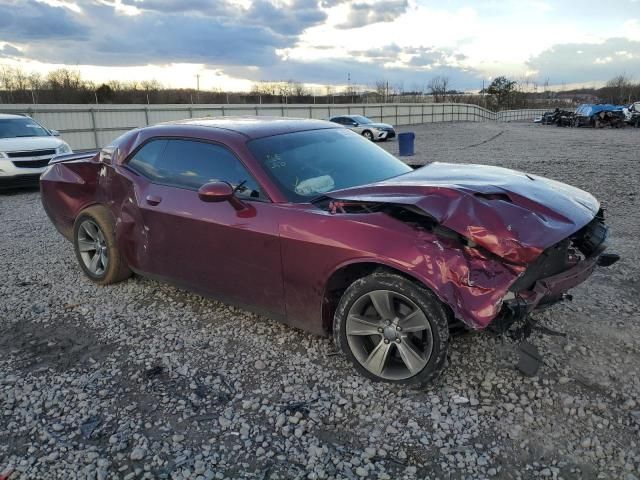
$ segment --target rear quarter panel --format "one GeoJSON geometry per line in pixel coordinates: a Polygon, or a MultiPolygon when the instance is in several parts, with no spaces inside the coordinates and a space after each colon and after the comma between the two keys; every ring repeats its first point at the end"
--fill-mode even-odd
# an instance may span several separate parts
{"type": "Polygon", "coordinates": [[[66,162],[54,163],[42,174],[40,181],[42,203],[47,214],[60,233],[71,241],[73,233],[73,226],[75,219],[80,212],[89,206],[96,203],[96,193],[101,166],[98,153],[91,158],[66,162]]]}

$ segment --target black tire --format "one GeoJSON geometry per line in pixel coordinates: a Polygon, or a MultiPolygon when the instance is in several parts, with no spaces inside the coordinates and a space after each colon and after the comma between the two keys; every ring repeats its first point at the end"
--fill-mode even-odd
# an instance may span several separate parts
{"type": "Polygon", "coordinates": [[[106,285],[122,281],[130,277],[132,273],[125,261],[116,243],[113,218],[108,209],[102,206],[92,206],[83,211],[75,220],[73,232],[73,241],[76,257],[85,275],[95,283],[102,285],[106,285]],[[91,238],[81,238],[87,233],[84,229],[86,225],[96,225],[100,232],[106,261],[99,263],[104,267],[93,272],[84,257],[91,255],[91,251],[80,251],[80,243],[92,242],[91,238]]]}
{"type": "MultiPolygon", "coordinates": [[[[334,317],[333,336],[338,349],[343,352],[359,373],[375,381],[382,381],[416,387],[421,387],[434,381],[445,368],[449,338],[449,328],[446,308],[433,293],[421,285],[397,274],[385,271],[380,271],[357,280],[347,288],[340,300],[334,317]],[[387,329],[393,330],[393,324],[384,328],[384,333],[377,327],[379,334],[368,334],[356,333],[352,335],[347,335],[347,326],[349,314],[370,294],[378,295],[378,292],[391,292],[393,298],[392,303],[401,308],[406,299],[413,303],[413,307],[418,307],[428,322],[429,334],[420,333],[422,340],[415,337],[418,333],[408,333],[404,332],[404,336],[388,341],[387,329]],[[387,344],[383,364],[380,375],[375,374],[364,366],[358,358],[370,354],[366,362],[371,359],[373,350],[378,350],[383,342],[387,344]],[[401,342],[405,342],[402,347],[425,354],[422,360],[427,362],[421,370],[410,371],[401,351],[401,342]],[[354,336],[358,342],[370,342],[371,352],[357,346],[352,350],[354,336]],[[399,374],[404,363],[407,376],[399,374]],[[431,348],[427,357],[427,347],[431,348]],[[420,345],[421,340],[425,345],[420,345]]],[[[362,313],[355,318],[372,319],[371,314],[362,313]]],[[[402,320],[398,320],[398,324],[402,326],[402,320]]],[[[378,309],[374,305],[374,312],[378,309]]]]}
{"type": "Polygon", "coordinates": [[[362,136],[363,136],[367,139],[371,141],[373,141],[374,140],[372,132],[368,130],[366,130],[362,132],[362,136]]]}

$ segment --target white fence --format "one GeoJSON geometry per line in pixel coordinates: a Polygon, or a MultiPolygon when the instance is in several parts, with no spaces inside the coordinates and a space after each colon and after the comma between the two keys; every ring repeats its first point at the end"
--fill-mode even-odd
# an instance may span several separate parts
{"type": "Polygon", "coordinates": [[[478,121],[515,121],[530,120],[546,111],[541,109],[515,110],[492,112],[476,105],[453,103],[403,104],[296,104],[292,105],[278,104],[246,105],[109,105],[48,105],[8,104],[0,105],[0,113],[16,113],[29,115],[48,128],[58,130],[69,144],[76,150],[95,148],[106,145],[119,135],[133,128],[169,121],[188,118],[232,116],[281,116],[322,119],[336,115],[351,114],[365,115],[375,121],[390,123],[397,126],[439,122],[478,121]]]}

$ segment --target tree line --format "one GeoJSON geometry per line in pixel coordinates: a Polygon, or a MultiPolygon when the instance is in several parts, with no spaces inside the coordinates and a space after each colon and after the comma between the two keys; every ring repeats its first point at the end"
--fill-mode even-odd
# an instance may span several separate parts
{"type": "Polygon", "coordinates": [[[624,104],[640,100],[640,83],[635,83],[627,75],[616,75],[603,88],[582,89],[560,92],[550,90],[547,81],[540,85],[528,79],[517,80],[502,76],[496,78],[474,95],[454,89],[448,76],[435,76],[423,85],[415,85],[405,90],[403,83],[394,83],[380,78],[368,87],[353,85],[339,88],[329,85],[313,90],[302,83],[292,80],[255,82],[250,92],[232,92],[219,89],[201,90],[197,89],[164,87],[157,81],[125,82],[114,80],[99,84],[83,79],[79,71],[67,68],[54,70],[44,75],[36,73],[25,73],[21,68],[0,67],[0,103],[51,104],[247,104],[314,103],[393,103],[402,102],[429,103],[452,102],[477,104],[491,110],[526,108],[540,108],[602,102],[624,104]]]}

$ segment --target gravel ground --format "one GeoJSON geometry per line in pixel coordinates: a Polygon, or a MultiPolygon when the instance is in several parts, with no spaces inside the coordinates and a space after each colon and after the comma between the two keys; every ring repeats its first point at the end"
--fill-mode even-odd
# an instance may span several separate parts
{"type": "MultiPolygon", "coordinates": [[[[545,364],[536,378],[525,378],[513,368],[513,346],[486,333],[471,333],[454,338],[450,351],[450,366],[438,383],[420,391],[373,383],[357,375],[341,356],[334,355],[333,342],[289,328],[268,319],[143,278],[107,287],[94,286],[81,273],[70,246],[46,219],[36,190],[0,194],[0,477],[49,479],[216,478],[456,478],[577,478],[638,479],[640,466],[640,322],[637,314],[640,300],[638,237],[640,233],[638,130],[563,129],[525,124],[460,124],[416,126],[418,154],[410,162],[440,161],[484,163],[516,168],[558,179],[589,190],[604,203],[613,232],[613,249],[622,255],[622,260],[609,270],[601,270],[574,291],[575,301],[535,315],[549,327],[567,333],[567,338],[545,336],[532,339],[545,356],[545,364]]],[[[389,142],[383,146],[394,152],[398,142],[389,142]]]]}

